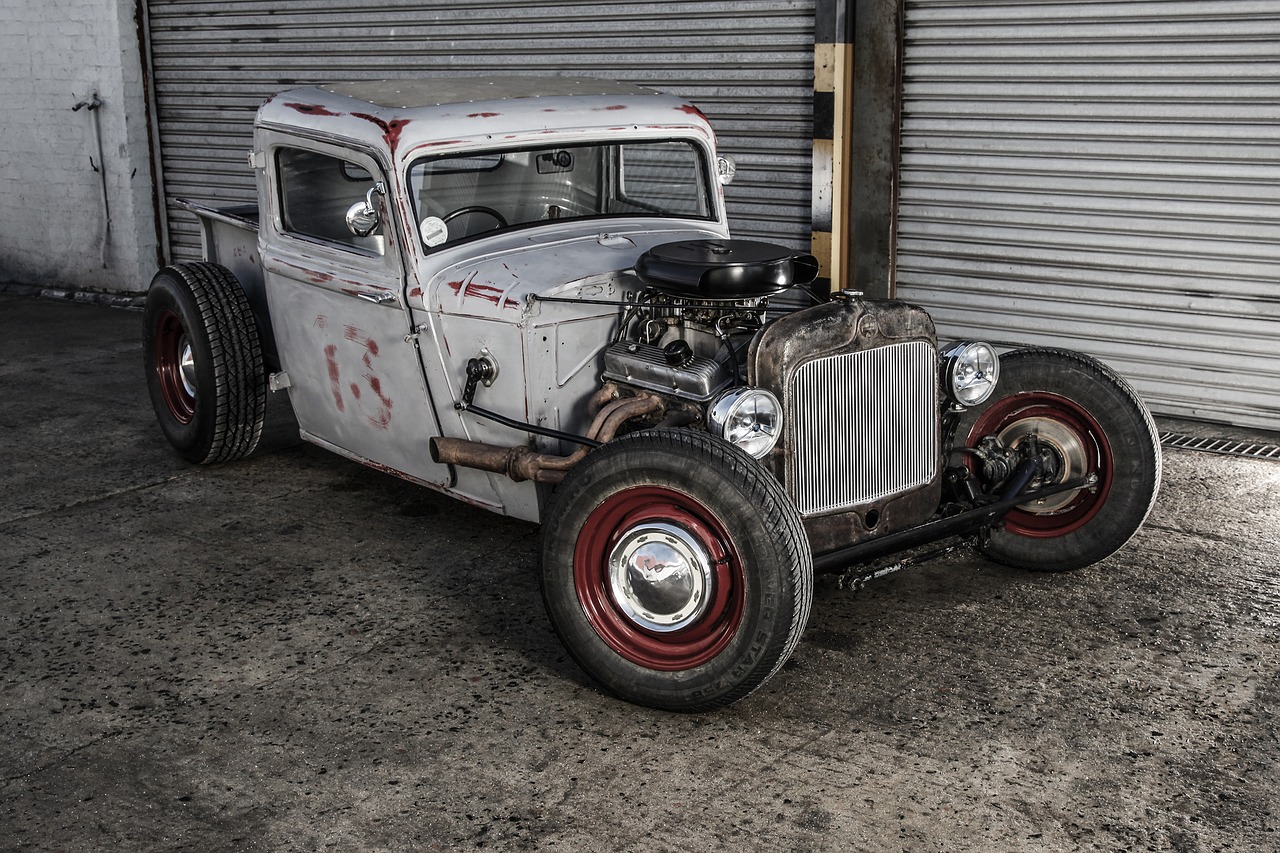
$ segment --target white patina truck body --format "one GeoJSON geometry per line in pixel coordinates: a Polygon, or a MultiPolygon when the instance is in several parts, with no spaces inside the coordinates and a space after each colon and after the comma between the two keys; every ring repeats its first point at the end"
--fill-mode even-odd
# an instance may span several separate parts
{"type": "Polygon", "coordinates": [[[1149,413],[1127,384],[1104,366],[1078,353],[1032,348],[999,354],[992,345],[967,340],[939,348],[928,313],[905,303],[814,290],[818,261],[790,247],[731,239],[722,187],[734,172],[703,114],[690,102],[624,83],[545,77],[366,82],[292,89],[259,108],[248,165],[256,174],[259,204],[219,209],[183,202],[202,222],[206,259],[161,269],[148,292],[144,350],[151,398],[168,441],[193,463],[223,462],[250,454],[261,434],[267,389],[287,391],[303,437],[340,454],[499,513],[541,523],[542,592],[550,620],[575,660],[612,692],[638,703],[677,710],[714,709],[746,696],[778,672],[799,641],[809,614],[814,571],[844,571],[855,584],[908,564],[875,562],[921,544],[959,536],[996,561],[1056,572],[1094,564],[1122,546],[1144,520],[1157,492],[1160,455],[1149,413]],[[813,305],[782,312],[770,301],[786,291],[813,305]]]}

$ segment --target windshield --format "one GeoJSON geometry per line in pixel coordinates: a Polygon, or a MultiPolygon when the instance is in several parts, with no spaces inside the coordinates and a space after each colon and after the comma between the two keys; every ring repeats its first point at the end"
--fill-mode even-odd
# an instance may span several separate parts
{"type": "Polygon", "coordinates": [[[707,169],[697,146],[686,141],[645,141],[467,154],[419,159],[409,169],[410,190],[415,204],[420,237],[426,247],[434,247],[508,228],[563,219],[606,217],[672,217],[710,220],[713,216],[707,169]]]}

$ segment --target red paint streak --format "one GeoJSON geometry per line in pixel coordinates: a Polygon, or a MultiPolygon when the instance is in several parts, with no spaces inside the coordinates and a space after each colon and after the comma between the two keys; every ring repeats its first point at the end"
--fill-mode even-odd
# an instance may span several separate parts
{"type": "Polygon", "coordinates": [[[594,107],[593,111],[618,111],[627,109],[627,105],[612,105],[607,107],[595,108],[594,107]]]}
{"type": "Polygon", "coordinates": [[[353,116],[373,123],[383,131],[383,137],[390,150],[394,152],[398,146],[403,129],[409,124],[409,120],[396,119],[389,122],[375,116],[364,113],[352,113],[353,116]]]}
{"type": "Polygon", "coordinates": [[[366,374],[365,377],[370,387],[381,403],[381,407],[372,415],[367,416],[370,422],[375,426],[384,430],[388,428],[391,417],[392,400],[383,394],[380,380],[376,375],[366,374]]]}
{"type": "MultiPolygon", "coordinates": [[[[357,327],[348,325],[344,327],[344,339],[363,347],[362,362],[367,372],[363,373],[363,378],[374,393],[380,403],[372,413],[365,409],[364,414],[374,426],[384,430],[388,428],[391,418],[392,400],[382,393],[382,386],[374,365],[374,360],[379,354],[380,348],[377,342],[367,336],[365,332],[357,327]]],[[[355,383],[351,383],[350,390],[357,401],[361,401],[361,390],[355,383]]],[[[336,364],[330,370],[332,380],[336,364]]]]}
{"type": "Polygon", "coordinates": [[[551,113],[557,112],[557,108],[544,108],[542,112],[551,113]]]}
{"type": "Polygon", "coordinates": [[[337,357],[337,345],[329,344],[324,349],[330,382],[335,404],[339,412],[345,411],[345,404],[342,396],[340,372],[337,357]]]}
{"type": "Polygon", "coordinates": [[[705,114],[696,106],[688,104],[677,107],[678,110],[684,113],[700,118],[705,121],[707,120],[705,114]]]}
{"type": "Polygon", "coordinates": [[[462,298],[479,298],[505,308],[518,308],[520,303],[510,298],[503,299],[504,289],[490,284],[478,284],[473,281],[477,273],[473,273],[470,280],[448,282],[447,285],[462,298]]]}
{"type": "Polygon", "coordinates": [[[491,302],[496,305],[499,304],[503,291],[501,288],[491,285],[470,283],[467,287],[464,296],[479,298],[491,302]]]}
{"type": "Polygon", "coordinates": [[[468,118],[488,118],[500,116],[500,113],[492,112],[478,112],[476,113],[468,114],[468,118]]]}
{"type": "Polygon", "coordinates": [[[300,275],[304,276],[313,283],[318,284],[326,283],[333,280],[333,276],[330,274],[305,268],[299,265],[286,263],[285,266],[297,271],[300,275]]]}
{"type": "Polygon", "coordinates": [[[408,295],[412,298],[421,298],[422,294],[422,290],[418,287],[413,287],[408,295]]]}
{"type": "Polygon", "coordinates": [[[315,320],[312,326],[322,329],[326,329],[328,324],[327,316],[323,315],[317,315],[315,320]]]}
{"type": "Polygon", "coordinates": [[[333,112],[322,106],[313,104],[291,103],[285,103],[284,106],[295,110],[306,115],[323,116],[330,116],[335,117],[343,114],[339,113],[333,112]]]}

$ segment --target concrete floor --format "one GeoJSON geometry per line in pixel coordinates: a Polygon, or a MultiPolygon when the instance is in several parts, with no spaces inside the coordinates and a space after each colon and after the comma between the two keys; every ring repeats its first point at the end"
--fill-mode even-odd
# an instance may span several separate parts
{"type": "Polygon", "coordinates": [[[1166,450],[1164,490],[1153,517],[1128,548],[1105,563],[1067,576],[1026,574],[954,555],[852,593],[820,579],[807,636],[785,671],[749,700],[710,716],[669,715],[629,706],[599,693],[560,648],[543,614],[536,581],[536,527],[489,515],[297,442],[286,402],[273,398],[266,447],[246,461],[215,468],[191,468],[168,450],[151,414],[139,361],[140,314],[113,308],[0,294],[0,672],[0,850],[111,851],[560,849],[578,851],[830,850],[871,851],[1280,850],[1280,463],[1166,450]]]}

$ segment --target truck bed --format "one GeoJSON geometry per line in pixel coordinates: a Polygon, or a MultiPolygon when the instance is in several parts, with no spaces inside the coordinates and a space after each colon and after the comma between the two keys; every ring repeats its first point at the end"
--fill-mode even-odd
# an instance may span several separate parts
{"type": "Polygon", "coordinates": [[[246,295],[253,312],[262,342],[264,358],[270,371],[279,371],[279,362],[270,319],[258,249],[259,209],[256,203],[243,204],[217,208],[183,199],[174,199],[175,205],[191,212],[197,217],[201,228],[204,260],[224,266],[235,275],[246,295]]]}

